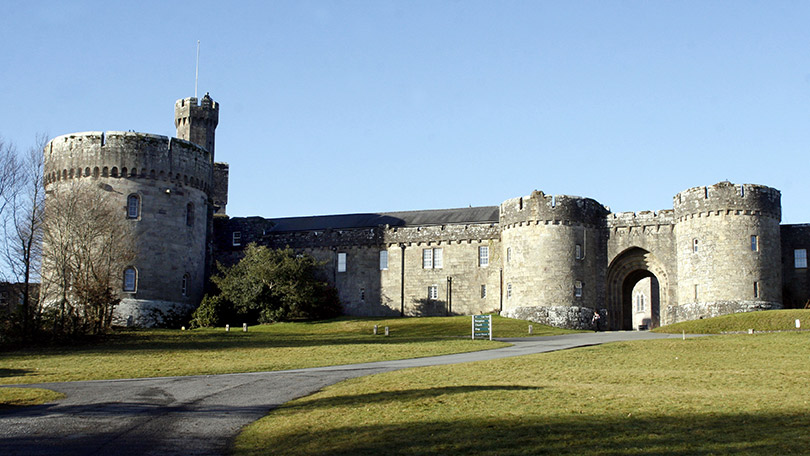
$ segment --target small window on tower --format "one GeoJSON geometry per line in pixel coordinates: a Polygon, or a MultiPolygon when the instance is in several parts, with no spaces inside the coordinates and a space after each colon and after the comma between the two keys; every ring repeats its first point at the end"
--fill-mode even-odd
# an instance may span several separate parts
{"type": "Polygon", "coordinates": [[[696,253],[698,252],[698,242],[699,242],[697,238],[693,239],[693,252],[696,253]]]}
{"type": "Polygon", "coordinates": [[[133,267],[127,267],[123,273],[123,288],[122,286],[124,292],[135,292],[137,285],[137,270],[133,267]]]}
{"type": "Polygon", "coordinates": [[[193,226],[194,222],[194,204],[190,202],[187,205],[186,222],[187,226],[193,226]]]}
{"type": "Polygon", "coordinates": [[[130,194],[127,199],[127,218],[131,219],[135,219],[139,218],[140,212],[140,197],[136,194],[130,194]]]}
{"type": "Polygon", "coordinates": [[[758,237],[757,235],[753,235],[750,237],[751,245],[751,250],[754,251],[758,251],[758,237]]]}
{"type": "Polygon", "coordinates": [[[241,246],[242,240],[242,236],[240,231],[234,231],[232,235],[232,245],[235,246],[241,246]]]}

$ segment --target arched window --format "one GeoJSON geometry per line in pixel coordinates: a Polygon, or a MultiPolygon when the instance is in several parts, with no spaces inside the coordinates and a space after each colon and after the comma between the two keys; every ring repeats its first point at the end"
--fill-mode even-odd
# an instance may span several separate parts
{"type": "Polygon", "coordinates": [[[128,196],[127,203],[127,218],[131,219],[135,219],[139,218],[140,214],[140,197],[136,194],[132,194],[128,196]]]}
{"type": "Polygon", "coordinates": [[[185,273],[182,279],[181,291],[183,296],[188,296],[188,286],[190,281],[190,277],[188,273],[185,273]]]}
{"type": "Polygon", "coordinates": [[[187,205],[186,222],[187,226],[193,226],[194,222],[194,207],[193,203],[189,202],[187,205]]]}
{"type": "Polygon", "coordinates": [[[135,292],[137,284],[137,270],[131,266],[124,269],[123,276],[123,292],[135,292]]]}

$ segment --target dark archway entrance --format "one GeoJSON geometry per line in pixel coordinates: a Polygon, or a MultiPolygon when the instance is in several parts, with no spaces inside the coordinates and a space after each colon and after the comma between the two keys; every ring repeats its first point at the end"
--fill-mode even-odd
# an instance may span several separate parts
{"type": "Polygon", "coordinates": [[[649,328],[660,326],[660,309],[665,307],[668,294],[668,280],[666,272],[659,261],[648,251],[635,247],[624,251],[613,260],[608,269],[607,282],[607,296],[608,322],[612,330],[626,330],[635,329],[643,325],[649,328]],[[650,277],[649,281],[643,280],[650,277]]]}

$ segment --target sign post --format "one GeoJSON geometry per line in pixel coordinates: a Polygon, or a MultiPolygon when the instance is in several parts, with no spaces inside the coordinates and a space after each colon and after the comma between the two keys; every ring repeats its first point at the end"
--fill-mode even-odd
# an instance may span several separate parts
{"type": "Polygon", "coordinates": [[[472,339],[474,340],[477,338],[487,339],[492,340],[492,315],[472,315],[472,339]]]}

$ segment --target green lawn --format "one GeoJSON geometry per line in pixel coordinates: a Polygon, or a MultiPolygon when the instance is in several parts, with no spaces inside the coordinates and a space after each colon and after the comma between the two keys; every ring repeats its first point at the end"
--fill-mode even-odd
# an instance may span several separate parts
{"type": "Polygon", "coordinates": [[[271,454],[343,455],[420,454],[465,455],[531,455],[542,454],[613,455],[807,454],[810,448],[810,332],[773,333],[620,343],[476,363],[405,370],[349,380],[287,404],[245,429],[237,439],[233,450],[236,455],[271,454]]]}
{"type": "Polygon", "coordinates": [[[746,332],[750,329],[757,331],[796,331],[795,320],[800,319],[800,329],[810,330],[810,310],[793,309],[775,310],[741,313],[700,320],[688,321],[661,327],[654,330],[656,332],[698,334],[719,334],[725,332],[746,332]]]}
{"type": "MultiPolygon", "coordinates": [[[[168,330],[119,330],[104,341],[67,347],[42,347],[0,352],[0,384],[23,384],[98,379],[109,379],[266,371],[418,357],[490,349],[508,345],[497,341],[469,340],[470,317],[428,318],[364,319],[344,318],[325,322],[303,323],[283,323],[250,327],[246,334],[240,327],[227,332],[222,329],[203,329],[190,331],[168,330]],[[374,336],[371,329],[377,324],[380,335],[374,336]],[[390,336],[383,335],[385,325],[390,328],[390,336]]],[[[526,335],[529,322],[494,317],[493,327],[496,336],[511,337],[526,335]]],[[[535,334],[548,335],[572,332],[534,324],[535,334]]]]}

